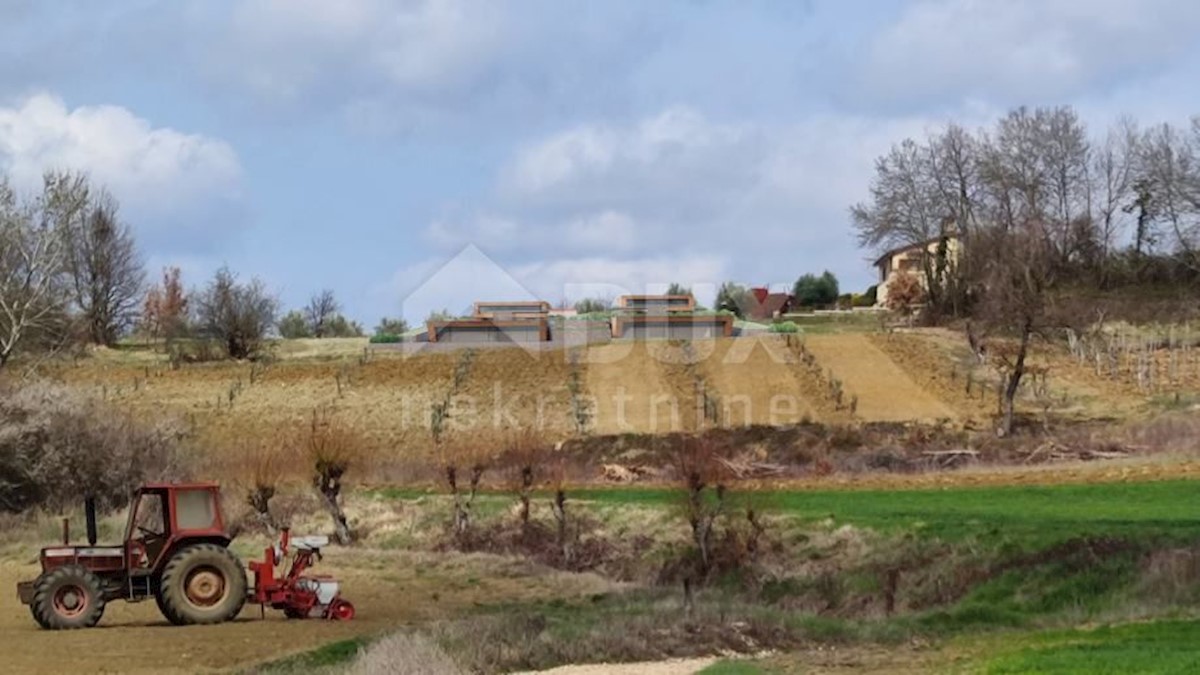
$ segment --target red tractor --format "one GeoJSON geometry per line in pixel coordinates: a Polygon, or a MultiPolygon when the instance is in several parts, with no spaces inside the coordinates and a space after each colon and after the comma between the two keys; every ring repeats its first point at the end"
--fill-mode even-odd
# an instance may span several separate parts
{"type": "Polygon", "coordinates": [[[257,587],[248,593],[246,571],[237,557],[227,548],[232,538],[226,531],[221,513],[218,484],[212,483],[148,484],[139,489],[132,504],[123,545],[97,546],[95,500],[86,499],[87,546],[69,545],[69,524],[64,520],[63,545],[44,548],[40,556],[42,573],[36,580],[17,584],[20,601],[29,606],[35,622],[47,629],[68,629],[94,626],[102,616],[106,603],[113,600],[140,601],[153,597],[162,614],[175,625],[227,622],[237,616],[248,600],[281,608],[291,619],[316,615],[342,619],[353,617],[353,607],[338,595],[336,580],[300,575],[319,556],[318,539],[303,540],[289,573],[275,580],[263,574],[261,564],[273,569],[286,551],[264,563],[254,563],[257,587]]]}

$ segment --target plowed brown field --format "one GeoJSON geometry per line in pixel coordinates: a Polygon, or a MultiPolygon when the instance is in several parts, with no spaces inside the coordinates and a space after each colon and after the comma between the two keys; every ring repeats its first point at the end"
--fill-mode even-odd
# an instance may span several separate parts
{"type": "Polygon", "coordinates": [[[694,419],[695,397],[679,395],[691,387],[681,369],[668,367],[665,343],[636,342],[591,347],[585,354],[586,365],[585,388],[594,405],[593,430],[597,434],[644,433],[666,433],[685,429],[685,419],[694,419]]]}
{"type": "Polygon", "coordinates": [[[915,382],[865,335],[857,334],[806,336],[805,345],[816,357],[823,370],[832,371],[833,377],[842,381],[847,395],[858,396],[857,413],[860,418],[871,421],[935,421],[941,419],[955,419],[959,416],[933,393],[915,382]]]}
{"type": "Polygon", "coordinates": [[[717,390],[721,405],[721,421],[723,426],[769,425],[784,425],[797,423],[804,419],[816,419],[818,415],[811,401],[806,397],[800,371],[795,366],[796,356],[786,347],[782,339],[771,336],[759,338],[727,339],[716,341],[714,350],[699,366],[709,384],[717,390]]]}

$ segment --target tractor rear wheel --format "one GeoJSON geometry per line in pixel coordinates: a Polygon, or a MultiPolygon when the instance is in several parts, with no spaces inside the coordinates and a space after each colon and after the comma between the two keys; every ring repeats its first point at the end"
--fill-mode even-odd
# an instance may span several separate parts
{"type": "Polygon", "coordinates": [[[228,549],[214,544],[196,544],[179,550],[168,561],[162,571],[157,599],[161,610],[167,619],[177,625],[221,623],[235,618],[241,610],[246,600],[247,578],[241,563],[228,549]]]}
{"type": "Polygon", "coordinates": [[[36,580],[31,612],[36,621],[44,628],[55,630],[84,628],[94,626],[101,619],[106,605],[101,580],[93,573],[80,565],[67,565],[43,574],[36,580]]]}

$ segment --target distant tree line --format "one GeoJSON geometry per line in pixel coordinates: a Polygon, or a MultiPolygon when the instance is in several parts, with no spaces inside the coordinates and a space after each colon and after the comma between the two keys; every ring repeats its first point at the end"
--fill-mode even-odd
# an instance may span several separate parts
{"type": "MultiPolygon", "coordinates": [[[[82,172],[46,172],[40,192],[30,197],[19,196],[5,175],[0,174],[0,370],[20,353],[43,355],[82,345],[114,346],[122,339],[137,334],[187,358],[255,358],[261,351],[265,340],[277,333],[283,337],[343,337],[364,335],[361,325],[343,316],[340,305],[330,289],[315,294],[304,308],[279,316],[279,300],[259,279],[241,280],[227,267],[220,268],[204,286],[185,291],[179,268],[166,268],[157,282],[150,285],[131,227],[122,219],[117,201],[82,172]]],[[[378,330],[403,332],[408,329],[402,320],[383,320],[378,330]]]]}

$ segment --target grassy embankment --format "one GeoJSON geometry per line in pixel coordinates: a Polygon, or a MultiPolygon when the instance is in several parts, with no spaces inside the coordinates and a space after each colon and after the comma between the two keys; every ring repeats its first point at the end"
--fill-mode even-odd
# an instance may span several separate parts
{"type": "MultiPolygon", "coordinates": [[[[811,645],[836,645],[844,651],[886,644],[887,667],[998,672],[1056,671],[1113,672],[1136,669],[1184,673],[1196,665],[1200,623],[1196,622],[1200,525],[1189,506],[1200,498],[1200,482],[1163,482],[882,491],[798,491],[757,493],[751,497],[782,523],[781,543],[814,558],[840,554],[810,546],[805,531],[859,530],[874,537],[861,565],[849,564],[811,579],[777,570],[748,593],[744,578],[726,577],[696,595],[694,608],[685,609],[678,587],[650,585],[632,593],[613,593],[581,601],[480,608],[479,616],[456,627],[441,627],[431,635],[468,667],[533,668],[587,660],[628,660],[692,655],[720,648],[751,652],[768,647],[784,653],[761,660],[719,666],[714,672],[790,671],[812,657],[811,645]],[[900,567],[902,584],[922,586],[892,614],[864,601],[882,592],[879,562],[900,567]],[[912,643],[935,644],[935,656],[913,661],[912,643]],[[953,588],[934,597],[930,585],[944,584],[953,588]]],[[[607,508],[674,509],[681,495],[668,489],[590,489],[570,492],[576,509],[598,514],[607,508]]],[[[420,504],[419,492],[383,490],[376,497],[420,504]]],[[[507,496],[485,497],[503,504],[507,496]]]]}

